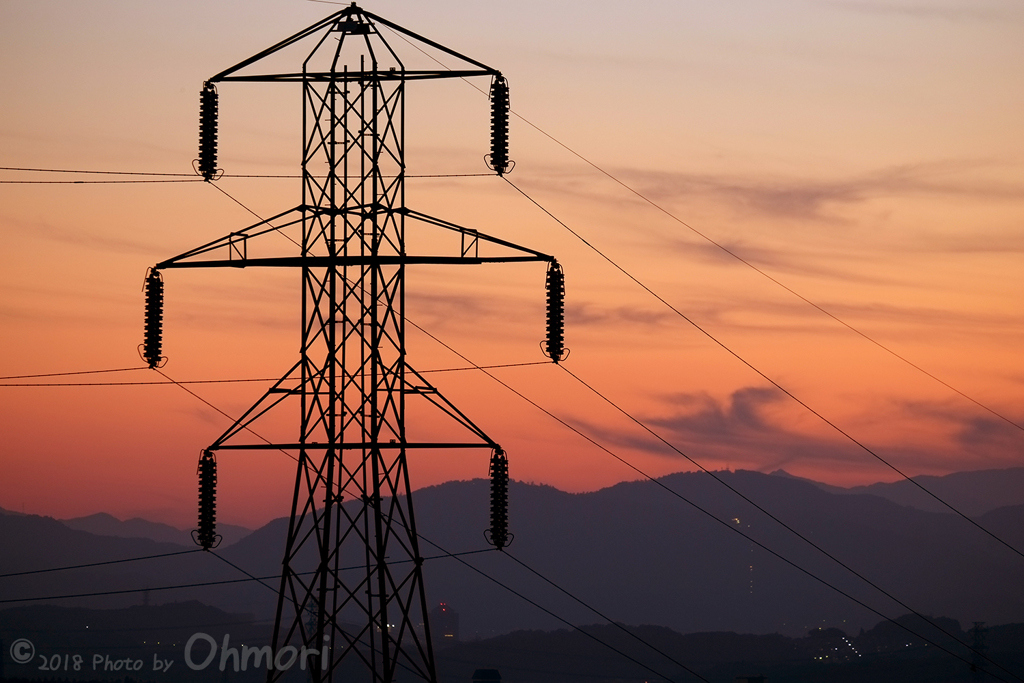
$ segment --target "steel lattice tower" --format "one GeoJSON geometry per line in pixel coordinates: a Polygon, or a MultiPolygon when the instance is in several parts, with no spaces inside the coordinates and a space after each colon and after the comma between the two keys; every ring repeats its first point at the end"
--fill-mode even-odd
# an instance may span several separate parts
{"type": "MultiPolygon", "coordinates": [[[[199,473],[215,481],[214,453],[227,450],[280,449],[294,455],[298,463],[278,601],[273,652],[289,645],[327,655],[308,659],[313,681],[330,681],[342,665],[360,661],[373,683],[411,674],[429,681],[436,680],[407,457],[423,449],[482,448],[505,460],[502,449],[407,363],[405,340],[406,266],[543,260],[558,270],[554,258],[405,207],[405,96],[410,81],[485,75],[501,85],[507,116],[507,89],[499,72],[363,10],[354,4],[210,79],[204,87],[202,140],[198,171],[208,180],[216,180],[216,84],[235,81],[299,83],[303,101],[302,200],[299,206],[155,265],[149,279],[163,295],[162,271],[175,268],[254,267],[294,268],[301,273],[302,313],[300,360],[204,452],[199,473]],[[425,401],[469,437],[445,442],[419,440],[406,429],[406,400],[425,401]],[[299,409],[295,438],[267,444],[243,439],[261,417],[287,404],[299,409]],[[408,43],[458,59],[462,68],[452,70],[408,70],[380,29],[408,43]],[[451,253],[412,255],[406,251],[406,229],[429,230],[450,236],[451,253]],[[299,70],[256,74],[254,66],[273,56],[278,60],[308,44],[299,70]],[[291,231],[296,253],[278,253],[284,240],[269,241],[265,235],[291,231]],[[312,574],[302,572],[311,557],[312,574]]],[[[153,367],[160,364],[159,305],[147,320],[146,358],[153,367]]],[[[202,500],[198,541],[207,548],[214,543],[212,491],[206,498],[208,526],[204,530],[202,500]]],[[[506,150],[499,157],[497,173],[508,171],[506,150]]],[[[267,680],[277,680],[285,672],[272,668],[267,680]]],[[[559,299],[556,323],[562,325],[559,299]]]]}

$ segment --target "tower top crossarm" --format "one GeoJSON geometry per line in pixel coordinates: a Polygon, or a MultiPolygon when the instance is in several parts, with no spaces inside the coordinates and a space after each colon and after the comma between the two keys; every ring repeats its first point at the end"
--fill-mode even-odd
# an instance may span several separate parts
{"type": "Polygon", "coordinates": [[[263,82],[355,81],[371,78],[382,80],[424,80],[499,75],[499,71],[365,10],[353,4],[337,12],[245,60],[217,74],[208,80],[213,83],[232,81],[263,82]],[[407,69],[395,50],[379,29],[380,25],[387,27],[417,50],[429,54],[428,49],[453,57],[461,63],[454,68],[407,69]],[[297,46],[302,43],[312,44],[312,49],[303,57],[301,71],[289,70],[273,73],[254,73],[249,67],[297,46]],[[336,50],[326,45],[333,39],[342,43],[347,40],[357,41],[373,56],[372,63],[363,65],[359,68],[340,68],[336,50]],[[318,52],[334,53],[334,57],[319,63],[314,58],[318,52]]]}

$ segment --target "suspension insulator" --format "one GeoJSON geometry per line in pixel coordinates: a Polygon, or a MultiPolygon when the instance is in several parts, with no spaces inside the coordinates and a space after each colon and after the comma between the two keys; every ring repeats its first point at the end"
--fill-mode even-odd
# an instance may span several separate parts
{"type": "Polygon", "coordinates": [[[547,334],[544,349],[545,353],[556,363],[564,359],[568,355],[564,345],[564,274],[561,267],[555,260],[549,266],[546,277],[547,307],[546,330],[547,334]]]}
{"type": "Polygon", "coordinates": [[[146,278],[145,287],[145,324],[143,350],[143,358],[148,364],[150,368],[157,368],[163,361],[162,350],[163,300],[163,294],[164,284],[160,272],[152,268],[146,278]]]}
{"type": "Polygon", "coordinates": [[[193,535],[194,541],[206,551],[219,544],[220,538],[216,533],[216,488],[217,480],[216,461],[212,451],[206,450],[200,459],[198,466],[199,488],[198,523],[198,529],[193,535]]]}
{"type": "Polygon", "coordinates": [[[199,157],[197,171],[206,181],[212,181],[217,175],[217,141],[218,95],[213,83],[207,82],[201,92],[200,115],[199,157]]]}
{"type": "Polygon", "coordinates": [[[508,493],[509,477],[507,456],[501,448],[496,448],[492,455],[490,463],[491,491],[490,528],[485,534],[486,540],[500,550],[510,544],[513,538],[508,531],[508,493]]]}
{"type": "Polygon", "coordinates": [[[504,77],[499,74],[495,78],[490,92],[491,106],[491,152],[486,159],[488,166],[500,176],[512,170],[515,162],[510,162],[508,145],[509,129],[509,114],[510,108],[508,84],[504,77]]]}

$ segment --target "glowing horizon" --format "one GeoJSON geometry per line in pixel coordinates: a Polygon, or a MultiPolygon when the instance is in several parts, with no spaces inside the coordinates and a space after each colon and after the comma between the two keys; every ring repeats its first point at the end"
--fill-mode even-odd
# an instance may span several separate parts
{"type": "MultiPolygon", "coordinates": [[[[869,342],[701,238],[698,231],[878,342],[1020,425],[1024,372],[1018,351],[1024,272],[1014,261],[1024,250],[1024,137],[1016,118],[1024,103],[1018,35],[1024,10],[1006,1],[971,5],[894,1],[727,3],[693,8],[640,2],[625,23],[610,4],[561,3],[538,25],[533,3],[497,8],[456,0],[429,11],[390,0],[361,6],[504,71],[511,84],[512,110],[679,218],[666,215],[519,119],[513,118],[509,180],[734,352],[911,476],[1016,466],[1024,433],[869,342]]],[[[708,467],[787,472],[844,487],[899,477],[809,413],[630,281],[500,178],[409,178],[407,206],[555,255],[566,269],[568,368],[708,467]]],[[[101,12],[46,1],[0,8],[7,51],[0,77],[10,105],[0,113],[3,166],[190,173],[198,136],[198,93],[204,79],[331,12],[315,3],[268,0],[246,4],[151,6],[113,0],[101,12]]],[[[156,184],[3,184],[0,323],[5,334],[1,376],[141,366],[134,349],[142,340],[142,278],[152,263],[255,222],[252,215],[203,182],[156,184]]],[[[0,507],[66,518],[102,512],[183,526],[194,522],[197,454],[226,428],[228,420],[177,387],[145,386],[0,388],[5,475],[0,487],[0,507]]],[[[165,372],[176,380],[278,377],[297,359],[299,287],[293,276],[251,271],[166,274],[165,372]]],[[[408,318],[478,364],[543,361],[543,266],[409,269],[408,318]]],[[[512,478],[579,492],[639,477],[478,372],[439,375],[438,387],[509,451],[512,478]]],[[[229,84],[221,87],[221,165],[231,174],[295,174],[299,149],[299,91],[292,86],[229,84]]],[[[486,173],[487,102],[469,86],[410,84],[407,132],[410,175],[486,173]]],[[[501,379],[655,477],[693,468],[553,365],[495,369],[501,379]]],[[[286,513],[295,464],[277,454],[222,454],[219,519],[252,527],[286,513]]],[[[299,180],[225,178],[218,185],[263,216],[298,204],[299,180]]],[[[486,452],[410,458],[415,488],[486,475],[486,452]]],[[[237,416],[261,394],[261,384],[202,384],[189,387],[221,410],[237,416]]],[[[408,359],[417,370],[462,367],[465,362],[411,327],[408,359]]],[[[99,381],[162,380],[142,371],[84,377],[99,381]]],[[[0,180],[61,180],[57,175],[2,172],[0,180]]]]}

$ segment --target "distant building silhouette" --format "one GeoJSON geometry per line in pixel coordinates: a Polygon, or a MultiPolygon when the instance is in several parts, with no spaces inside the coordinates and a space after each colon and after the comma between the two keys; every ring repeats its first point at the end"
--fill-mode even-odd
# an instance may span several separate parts
{"type": "Polygon", "coordinates": [[[442,646],[460,641],[459,628],[459,617],[458,613],[445,603],[441,602],[430,612],[429,616],[431,627],[440,646],[442,646]]]}
{"type": "Polygon", "coordinates": [[[495,669],[476,669],[473,674],[472,683],[499,683],[501,680],[501,676],[499,671],[495,669]]]}

